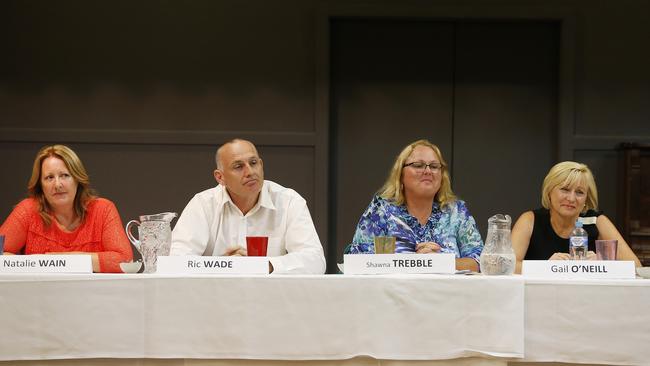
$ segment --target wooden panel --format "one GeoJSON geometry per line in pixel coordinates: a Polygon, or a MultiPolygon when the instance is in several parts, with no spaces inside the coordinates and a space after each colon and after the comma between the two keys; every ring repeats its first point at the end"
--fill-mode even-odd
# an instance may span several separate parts
{"type": "Polygon", "coordinates": [[[195,1],[185,4],[148,0],[132,3],[107,1],[91,2],[79,1],[2,3],[0,7],[2,57],[0,61],[0,127],[14,127],[86,129],[90,128],[141,130],[157,129],[162,130],[314,131],[313,115],[314,101],[314,26],[307,20],[312,4],[298,1],[280,2],[253,1],[243,7],[236,1],[195,1]]]}
{"type": "Polygon", "coordinates": [[[3,174],[0,174],[0,180],[2,189],[0,191],[0,219],[3,222],[13,208],[27,193],[27,184],[31,174],[33,159],[41,145],[35,144],[11,143],[0,143],[0,156],[2,156],[2,166],[3,174]]]}
{"type": "Polygon", "coordinates": [[[618,171],[619,173],[617,190],[618,194],[618,214],[617,227],[625,239],[644,266],[650,265],[650,145],[625,144],[619,147],[618,171]]]}
{"type": "Polygon", "coordinates": [[[612,221],[616,226],[619,222],[617,206],[619,178],[617,174],[618,170],[619,157],[616,151],[608,150],[583,150],[574,152],[575,161],[588,165],[594,176],[598,190],[599,202],[599,209],[603,211],[612,221]]]}
{"type": "Polygon", "coordinates": [[[485,237],[488,217],[498,213],[508,213],[515,219],[524,211],[541,206],[540,191],[543,178],[555,161],[556,151],[558,110],[557,106],[558,54],[558,24],[553,22],[532,22],[460,22],[457,29],[454,128],[454,190],[461,198],[467,201],[481,231],[485,237]]]}
{"type": "Polygon", "coordinates": [[[617,136],[620,142],[627,141],[627,137],[644,138],[647,143],[650,139],[650,53],[650,49],[647,45],[650,37],[650,26],[648,21],[650,12],[650,1],[601,2],[596,6],[590,4],[581,10],[580,48],[582,59],[576,70],[577,75],[582,84],[575,121],[575,134],[582,136],[617,136]]]}
{"type": "MultiPolygon", "coordinates": [[[[141,215],[169,211],[180,213],[195,193],[214,186],[215,182],[212,173],[215,167],[214,156],[216,146],[203,145],[195,146],[92,144],[70,144],[82,160],[91,178],[91,184],[101,195],[114,201],[125,221],[141,215]]],[[[282,185],[293,188],[307,200],[310,210],[314,211],[313,148],[259,146],[259,151],[265,163],[265,177],[282,185]]],[[[26,196],[26,186],[31,173],[31,167],[35,154],[42,145],[30,143],[0,143],[0,152],[1,156],[12,156],[4,166],[15,174],[2,176],[4,190],[0,193],[0,211],[2,219],[6,218],[14,204],[26,196]]],[[[318,232],[324,232],[325,228],[321,227],[318,232]]]]}
{"type": "Polygon", "coordinates": [[[267,177],[296,190],[306,198],[322,240],[327,243],[327,141],[316,135],[327,128],[323,122],[316,126],[314,112],[315,92],[313,3],[296,0],[273,2],[253,0],[243,6],[235,0],[215,1],[200,0],[185,4],[146,0],[135,3],[69,1],[50,3],[30,1],[10,1],[0,3],[0,42],[3,56],[0,60],[0,152],[13,158],[2,167],[21,174],[4,175],[0,202],[3,217],[24,194],[33,156],[41,146],[58,141],[70,143],[84,160],[100,193],[116,201],[124,219],[151,212],[171,210],[180,212],[191,195],[212,185],[213,154],[217,144],[236,137],[249,138],[257,144],[265,160],[267,177]],[[326,183],[316,182],[316,175],[326,183]]]}
{"type": "Polygon", "coordinates": [[[416,21],[340,19],[331,24],[332,138],[332,207],[333,215],[330,219],[334,226],[329,237],[336,240],[339,261],[343,246],[351,241],[357,222],[374,194],[384,182],[396,156],[405,145],[420,138],[426,138],[439,145],[446,157],[450,156],[451,147],[452,75],[452,23],[416,21]]]}

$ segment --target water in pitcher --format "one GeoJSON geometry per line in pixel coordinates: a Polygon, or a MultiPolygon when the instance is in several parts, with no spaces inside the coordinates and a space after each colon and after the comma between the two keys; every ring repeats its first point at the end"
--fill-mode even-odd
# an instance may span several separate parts
{"type": "Polygon", "coordinates": [[[152,273],[156,271],[157,260],[158,256],[168,256],[171,248],[171,220],[176,217],[176,213],[169,212],[165,213],[139,216],[141,221],[133,220],[126,224],[126,230],[128,238],[141,253],[145,268],[144,273],[152,273]],[[134,238],[130,230],[132,226],[138,226],[138,239],[134,238]]]}
{"type": "Polygon", "coordinates": [[[483,274],[490,275],[512,275],[515,269],[516,259],[511,243],[510,236],[510,229],[511,219],[509,215],[496,214],[488,219],[488,232],[484,248],[480,257],[480,269],[483,274]]]}
{"type": "Polygon", "coordinates": [[[481,265],[481,272],[486,274],[493,275],[510,275],[514,273],[516,261],[515,254],[495,253],[491,254],[481,255],[480,261],[481,265]]]}

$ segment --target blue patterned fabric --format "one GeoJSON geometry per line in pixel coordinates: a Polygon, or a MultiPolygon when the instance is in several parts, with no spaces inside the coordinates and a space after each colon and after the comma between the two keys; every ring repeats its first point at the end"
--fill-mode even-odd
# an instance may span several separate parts
{"type": "Polygon", "coordinates": [[[396,253],[414,253],[416,243],[427,242],[435,242],[441,246],[441,252],[454,253],[457,258],[469,257],[478,262],[483,247],[483,243],[474,218],[470,215],[464,202],[460,200],[453,202],[443,209],[434,201],[431,214],[425,226],[421,225],[415,217],[409,214],[405,205],[398,206],[376,194],[371,203],[362,216],[357,226],[352,243],[349,247],[349,254],[365,253],[369,254],[374,253],[373,237],[378,236],[396,236],[396,253]]]}

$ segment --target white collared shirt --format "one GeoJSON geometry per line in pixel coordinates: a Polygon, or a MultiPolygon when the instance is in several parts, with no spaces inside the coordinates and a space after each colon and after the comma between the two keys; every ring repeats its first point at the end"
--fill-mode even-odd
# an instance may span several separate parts
{"type": "Polygon", "coordinates": [[[223,255],[230,248],[237,246],[246,248],[246,236],[268,236],[267,255],[274,268],[274,273],[324,274],[325,270],[325,260],[322,247],[305,201],[297,192],[266,179],[263,184],[257,204],[244,216],[232,201],[225,187],[220,185],[196,194],[186,206],[174,228],[172,235],[171,255],[223,255]]]}

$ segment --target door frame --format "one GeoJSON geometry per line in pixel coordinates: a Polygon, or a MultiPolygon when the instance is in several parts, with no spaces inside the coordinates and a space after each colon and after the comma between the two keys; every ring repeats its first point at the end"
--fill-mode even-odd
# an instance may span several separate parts
{"type": "Polygon", "coordinates": [[[558,8],[552,7],[541,9],[536,7],[516,6],[474,6],[470,8],[459,6],[417,6],[381,3],[383,4],[321,4],[317,7],[315,17],[315,102],[315,163],[315,205],[322,221],[320,226],[327,228],[322,242],[326,244],[328,273],[336,273],[336,263],[338,259],[337,246],[333,226],[335,222],[332,204],[336,188],[331,181],[330,117],[330,23],[333,19],[340,18],[438,20],[501,20],[505,21],[520,20],[538,20],[557,21],[560,25],[558,85],[557,147],[556,158],[560,161],[573,159],[574,148],[583,144],[581,137],[575,135],[576,95],[576,11],[566,7],[558,8]]]}

